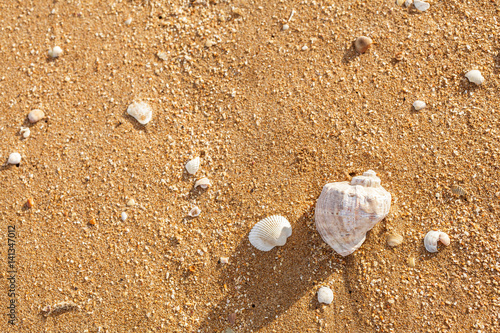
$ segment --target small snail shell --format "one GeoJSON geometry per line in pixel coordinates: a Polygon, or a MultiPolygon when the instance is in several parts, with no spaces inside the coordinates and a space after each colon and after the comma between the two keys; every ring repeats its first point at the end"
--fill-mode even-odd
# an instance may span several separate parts
{"type": "Polygon", "coordinates": [[[427,251],[431,252],[432,253],[438,252],[438,242],[440,242],[444,245],[447,246],[450,244],[450,240],[449,236],[445,233],[440,231],[429,231],[426,235],[424,239],[424,245],[427,251]]]}
{"type": "Polygon", "coordinates": [[[362,36],[356,39],[354,44],[355,48],[358,53],[365,53],[371,45],[372,43],[372,39],[368,37],[362,36]]]}

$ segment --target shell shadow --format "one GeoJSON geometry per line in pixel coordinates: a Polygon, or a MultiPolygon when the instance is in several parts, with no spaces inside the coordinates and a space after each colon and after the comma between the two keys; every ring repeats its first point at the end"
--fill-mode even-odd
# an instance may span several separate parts
{"type": "Polygon", "coordinates": [[[359,53],[355,50],[354,46],[354,42],[352,42],[349,48],[348,47],[344,53],[342,60],[342,63],[347,64],[351,62],[356,59],[359,55],[359,53]]]}
{"type": "MultiPolygon", "coordinates": [[[[246,235],[230,257],[230,264],[221,266],[219,277],[216,283],[219,290],[226,295],[210,310],[198,327],[199,332],[219,332],[229,325],[228,317],[230,313],[237,312],[237,331],[258,331],[272,323],[275,319],[285,312],[308,292],[326,279],[332,274],[326,268],[333,253],[330,252],[326,255],[320,255],[322,240],[312,235],[317,231],[309,226],[314,217],[314,207],[310,207],[297,221],[291,221],[293,232],[284,247],[277,247],[268,252],[261,252],[251,246],[246,235]]],[[[314,307],[319,304],[313,300],[314,307]]]]}
{"type": "Polygon", "coordinates": [[[145,131],[147,134],[147,128],[148,124],[144,125],[140,124],[135,118],[128,114],[126,110],[122,113],[122,118],[126,119],[124,120],[129,122],[131,123],[135,130],[145,131]]]}

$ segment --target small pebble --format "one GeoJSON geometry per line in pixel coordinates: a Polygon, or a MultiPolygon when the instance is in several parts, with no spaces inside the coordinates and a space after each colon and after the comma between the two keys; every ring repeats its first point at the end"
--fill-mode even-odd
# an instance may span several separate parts
{"type": "Polygon", "coordinates": [[[424,109],[426,107],[426,103],[422,101],[418,100],[413,103],[414,110],[415,109],[417,111],[424,109]]]}
{"type": "Polygon", "coordinates": [[[135,200],[133,199],[129,199],[126,204],[128,206],[135,206],[136,204],[135,200]]]}
{"type": "Polygon", "coordinates": [[[228,316],[228,320],[231,325],[235,325],[236,323],[236,313],[232,313],[228,316]]]}
{"type": "Polygon", "coordinates": [[[415,258],[413,257],[409,257],[408,261],[408,265],[413,268],[416,266],[415,258]]]}
{"type": "Polygon", "coordinates": [[[48,51],[48,55],[53,58],[56,58],[60,56],[63,52],[63,51],[59,46],[55,46],[55,47],[48,51]]]}
{"type": "Polygon", "coordinates": [[[289,29],[289,25],[288,24],[284,24],[282,27],[282,30],[285,31],[289,29]]]}
{"type": "Polygon", "coordinates": [[[483,76],[481,74],[479,70],[471,70],[465,74],[466,78],[470,81],[469,82],[475,83],[477,85],[481,85],[484,81],[485,80],[483,76]]]}
{"type": "Polygon", "coordinates": [[[229,260],[229,258],[227,257],[220,257],[220,263],[223,264],[228,264],[229,260]]]}
{"type": "Polygon", "coordinates": [[[318,302],[321,303],[328,304],[332,303],[334,297],[333,292],[329,287],[321,287],[318,291],[318,302]]]}
{"type": "Polygon", "coordinates": [[[129,217],[128,216],[126,212],[122,212],[121,215],[122,222],[123,221],[127,221],[125,220],[129,217]]]}
{"type": "Polygon", "coordinates": [[[31,123],[35,123],[44,118],[45,116],[44,112],[42,110],[38,109],[33,109],[35,110],[30,111],[28,115],[28,118],[31,123]]]}
{"type": "Polygon", "coordinates": [[[21,160],[21,156],[20,154],[16,152],[17,153],[11,153],[9,156],[8,160],[8,164],[15,164],[15,165],[19,164],[21,160]]]}
{"type": "Polygon", "coordinates": [[[32,208],[34,206],[34,202],[33,198],[29,198],[26,203],[26,207],[28,208],[32,208]]]}
{"type": "Polygon", "coordinates": [[[371,38],[363,36],[359,37],[358,37],[355,42],[355,48],[358,53],[365,53],[371,45],[373,43],[371,38]]]}
{"type": "Polygon", "coordinates": [[[215,44],[216,43],[212,40],[208,39],[207,41],[206,39],[205,46],[209,48],[210,47],[214,46],[215,44]]]}

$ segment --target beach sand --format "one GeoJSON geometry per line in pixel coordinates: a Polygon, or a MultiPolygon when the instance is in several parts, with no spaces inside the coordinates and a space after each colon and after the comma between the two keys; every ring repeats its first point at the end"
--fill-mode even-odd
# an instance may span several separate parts
{"type": "Polygon", "coordinates": [[[290,0],[52,1],[3,1],[0,34],[0,156],[5,164],[11,152],[21,153],[21,164],[0,167],[0,299],[2,332],[225,332],[226,327],[238,332],[491,332],[500,331],[499,269],[500,49],[498,45],[498,1],[431,1],[425,13],[387,1],[290,0]],[[371,230],[361,248],[345,258],[338,255],[319,237],[314,224],[314,205],[325,183],[348,180],[370,169],[374,170],[392,196],[391,213],[371,230]],[[250,245],[247,235],[256,222],[273,214],[284,215],[294,230],[286,245],[263,253],[250,245]],[[424,249],[423,236],[432,229],[447,232],[452,243],[432,255],[424,249]],[[153,108],[152,121],[143,126],[125,112],[132,101],[144,101],[153,108]],[[335,292],[332,305],[319,305],[316,290],[327,285],[335,292]],[[367,52],[359,55],[352,46],[357,36],[369,36],[374,42],[367,52]],[[193,177],[184,170],[185,162],[200,155],[201,168],[193,177]],[[464,77],[471,69],[480,70],[486,81],[478,87],[464,77]],[[393,249],[386,244],[386,237],[391,231],[403,235],[404,242],[393,249]],[[32,109],[42,109],[47,117],[31,125],[26,118],[32,109]],[[208,177],[213,186],[194,189],[195,180],[208,177]],[[9,325],[9,303],[15,299],[15,326],[9,325]],[[46,54],[56,45],[64,52],[54,60],[46,54]],[[449,190],[456,183],[468,193],[460,197],[449,190]],[[414,101],[423,100],[428,106],[417,112],[411,107],[414,101]],[[201,215],[193,219],[187,214],[194,205],[201,209],[201,215]],[[25,139],[18,133],[21,126],[30,128],[31,135],[25,139]],[[14,264],[8,262],[9,247],[15,250],[14,264]],[[16,297],[8,296],[12,283],[16,297]],[[220,257],[229,257],[227,264],[220,263],[220,257]]]}

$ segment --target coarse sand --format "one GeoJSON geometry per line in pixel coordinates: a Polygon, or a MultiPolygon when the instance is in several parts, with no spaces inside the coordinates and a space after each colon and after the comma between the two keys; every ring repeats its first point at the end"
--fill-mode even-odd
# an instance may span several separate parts
{"type": "Polygon", "coordinates": [[[423,13],[390,0],[83,0],[1,1],[0,6],[0,134],[0,332],[207,332],[500,332],[499,218],[500,92],[499,1],[429,0],[430,8],[423,13]],[[314,205],[325,183],[346,180],[373,169],[393,198],[390,214],[372,229],[360,249],[343,258],[322,241],[314,226],[314,205]],[[274,214],[287,217],[294,231],[285,245],[264,253],[248,242],[248,231],[261,219],[274,214]],[[452,243],[435,253],[426,252],[422,239],[430,229],[448,233],[452,243]],[[152,108],[152,120],[144,126],[126,112],[130,103],[143,101],[152,108]],[[335,292],[332,304],[318,304],[317,291],[325,285],[335,292]],[[352,42],[361,35],[374,41],[364,55],[356,52],[352,42]],[[485,80],[480,86],[468,81],[465,73],[478,69],[485,80]],[[194,176],[185,171],[185,163],[200,156],[200,167],[194,176]],[[44,111],[44,118],[33,124],[26,117],[34,108],[44,111]],[[387,245],[387,234],[403,235],[403,242],[394,248],[387,245]],[[13,151],[23,156],[19,165],[6,164],[13,151]],[[212,186],[194,188],[195,181],[207,176],[212,186]],[[417,112],[411,105],[419,99],[427,106],[417,112]],[[47,54],[57,46],[63,51],[55,59],[47,54]],[[202,211],[196,218],[187,215],[195,205],[202,211]],[[466,193],[459,196],[450,190],[456,184],[466,193]],[[20,127],[30,127],[30,136],[24,139],[20,127]]]}

